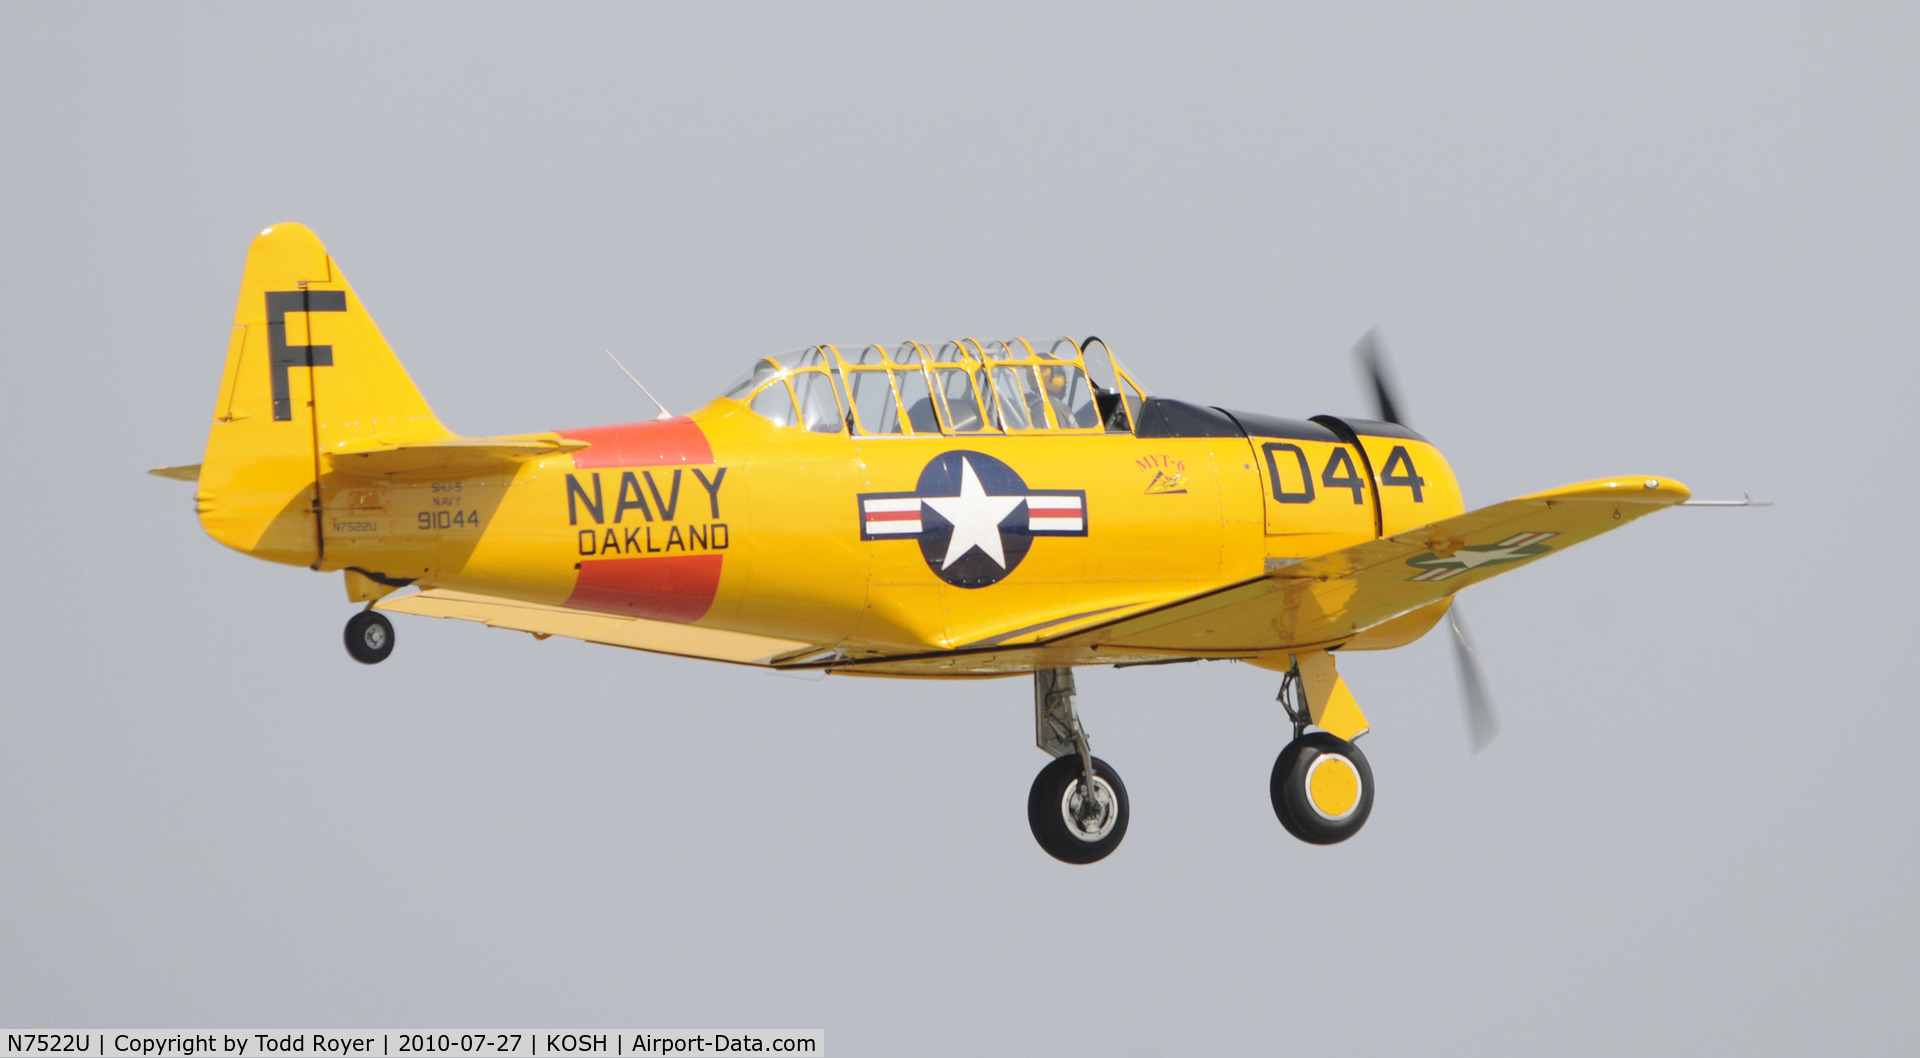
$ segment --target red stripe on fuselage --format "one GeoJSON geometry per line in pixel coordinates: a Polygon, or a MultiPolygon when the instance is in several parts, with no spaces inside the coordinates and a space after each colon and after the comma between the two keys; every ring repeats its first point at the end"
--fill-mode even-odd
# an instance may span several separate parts
{"type": "Polygon", "coordinates": [[[685,415],[658,421],[556,431],[561,437],[589,442],[590,447],[574,453],[575,466],[580,469],[653,466],[683,464],[710,464],[715,462],[710,444],[697,424],[685,415]]]}
{"type": "Polygon", "coordinates": [[[619,615],[691,624],[706,614],[713,602],[720,578],[723,556],[714,554],[684,556],[583,560],[575,588],[565,605],[574,608],[619,615]]]}

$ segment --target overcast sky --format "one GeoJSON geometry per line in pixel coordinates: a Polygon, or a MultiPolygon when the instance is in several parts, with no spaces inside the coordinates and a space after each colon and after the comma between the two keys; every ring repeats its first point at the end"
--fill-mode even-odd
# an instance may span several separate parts
{"type": "Polygon", "coordinates": [[[1910,687],[1915,566],[1899,536],[1915,525],[1920,19],[1910,5],[1613,5],[1007,9],[388,6],[0,6],[0,409],[7,431],[0,762],[0,1023],[9,1028],[824,1028],[835,1054],[1354,1054],[1885,1053],[1913,1046],[1920,953],[1920,720],[1910,687]],[[651,410],[600,352],[611,347],[675,411],[705,403],[752,358],[814,342],[1016,334],[1100,334],[1156,393],[1282,415],[1366,412],[1347,349],[1380,325],[1413,423],[1447,452],[1473,505],[1607,473],[1672,474],[1706,497],[1754,493],[1773,509],[1670,511],[1467,593],[1504,729],[1488,752],[1470,755],[1445,642],[1342,660],[1368,716],[1378,800],[1365,832],[1332,849],[1291,840],[1267,805],[1267,770],[1288,736],[1272,673],[1229,663],[1081,673],[1081,707],[1097,752],[1125,776],[1135,812],[1123,847],[1094,868],[1045,857],[1023,820],[1036,750],[1026,681],[806,680],[403,616],[393,659],[368,669],[340,648],[349,606],[337,578],[245,560],[200,533],[188,488],[141,472],[200,458],[248,239],[288,219],[322,236],[444,422],[473,436],[624,421],[651,410]]]}

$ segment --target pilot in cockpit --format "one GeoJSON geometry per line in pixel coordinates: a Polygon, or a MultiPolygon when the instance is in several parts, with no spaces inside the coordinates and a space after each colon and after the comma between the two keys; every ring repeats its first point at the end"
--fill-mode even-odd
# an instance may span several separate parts
{"type": "Polygon", "coordinates": [[[1039,371],[1049,397],[1056,407],[1066,407],[1067,395],[1070,383],[1070,374],[1065,368],[1050,366],[1040,366],[1039,371]]]}

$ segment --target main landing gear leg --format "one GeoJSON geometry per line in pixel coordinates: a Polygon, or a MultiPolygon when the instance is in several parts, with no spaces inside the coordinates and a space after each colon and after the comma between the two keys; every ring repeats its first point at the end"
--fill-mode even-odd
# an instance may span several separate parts
{"type": "Polygon", "coordinates": [[[1095,862],[1109,855],[1123,839],[1130,818],[1127,792],[1117,773],[1105,762],[1091,755],[1086,735],[1074,705],[1074,681],[1070,668],[1039,669],[1034,672],[1036,739],[1038,746],[1056,758],[1038,774],[1030,791],[1028,810],[1031,832],[1044,851],[1065,863],[1080,864],[1095,862]]]}
{"type": "Polygon", "coordinates": [[[1356,834],[1369,817],[1374,797],[1373,775],[1365,756],[1352,742],[1368,730],[1367,722],[1325,650],[1296,654],[1280,688],[1279,700],[1293,724],[1294,738],[1280,753],[1270,778],[1270,795],[1274,811],[1284,827],[1297,838],[1315,844],[1336,844],[1356,834]]]}

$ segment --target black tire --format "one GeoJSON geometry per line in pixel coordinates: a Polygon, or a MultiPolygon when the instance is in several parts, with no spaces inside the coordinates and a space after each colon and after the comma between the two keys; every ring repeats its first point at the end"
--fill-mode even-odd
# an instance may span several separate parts
{"type": "Polygon", "coordinates": [[[1369,763],[1358,747],[1329,733],[1321,731],[1308,733],[1285,747],[1275,762],[1270,781],[1270,796],[1276,816],[1289,833],[1303,841],[1323,846],[1346,840],[1359,831],[1369,817],[1374,799],[1374,782],[1369,763]],[[1322,797],[1332,796],[1337,799],[1328,806],[1316,805],[1308,783],[1316,774],[1316,766],[1336,768],[1324,778],[1322,797]],[[1350,801],[1346,801],[1344,783],[1357,778],[1359,784],[1350,801]]]}
{"type": "Polygon", "coordinates": [[[1097,838],[1070,821],[1068,796],[1080,787],[1083,774],[1081,759],[1077,753],[1057,758],[1040,771],[1030,790],[1028,809],[1030,827],[1037,842],[1051,856],[1069,864],[1087,864],[1103,859],[1118,847],[1128,827],[1130,811],[1126,788],[1115,771],[1097,756],[1092,761],[1096,782],[1107,788],[1095,797],[1104,799],[1110,792],[1110,812],[1102,813],[1092,828],[1097,838]]]}
{"type": "Polygon", "coordinates": [[[370,610],[357,613],[347,622],[344,635],[347,652],[358,662],[370,665],[384,661],[392,652],[394,645],[394,632],[391,623],[383,614],[370,610]]]}

